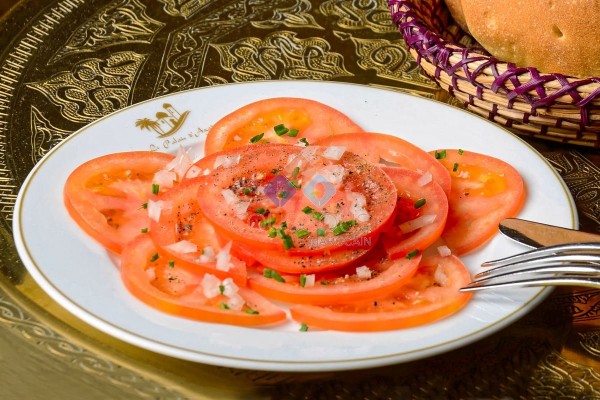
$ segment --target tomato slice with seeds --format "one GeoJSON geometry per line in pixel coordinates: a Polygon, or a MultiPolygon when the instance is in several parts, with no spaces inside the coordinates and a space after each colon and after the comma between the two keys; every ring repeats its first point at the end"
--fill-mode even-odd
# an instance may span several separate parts
{"type": "Polygon", "coordinates": [[[279,275],[281,280],[265,277],[264,268],[253,268],[249,273],[249,286],[266,297],[290,303],[312,304],[316,305],[331,304],[337,304],[380,296],[393,292],[406,283],[414,274],[420,261],[420,256],[409,259],[390,260],[381,252],[375,252],[375,254],[364,261],[353,263],[351,267],[339,269],[329,272],[312,274],[308,272],[301,275],[296,274],[292,275],[283,273],[279,275]],[[305,285],[307,278],[310,282],[309,286],[305,285]]]}
{"type": "Polygon", "coordinates": [[[148,305],[161,311],[178,316],[209,322],[247,326],[268,325],[280,323],[286,319],[286,315],[284,311],[250,289],[240,287],[237,293],[243,304],[237,303],[242,307],[236,310],[230,305],[234,295],[227,296],[223,294],[207,295],[202,284],[205,274],[191,271],[169,263],[165,257],[153,258],[158,249],[149,235],[141,235],[129,244],[123,251],[121,265],[121,276],[126,287],[136,298],[148,305]]]}
{"type": "Polygon", "coordinates": [[[414,251],[421,253],[440,237],[445,226],[449,207],[446,195],[442,188],[433,180],[425,184],[419,183],[422,174],[403,168],[386,166],[382,168],[392,180],[396,186],[398,197],[394,222],[384,233],[382,239],[389,257],[394,258],[403,257],[414,251]]]}
{"type": "Polygon", "coordinates": [[[214,228],[205,217],[198,205],[198,195],[202,182],[197,179],[187,181],[160,196],[160,200],[163,205],[158,220],[151,219],[149,232],[161,254],[173,261],[179,266],[198,272],[210,273],[222,279],[232,277],[237,284],[242,286],[246,286],[246,267],[244,262],[231,255],[230,251],[226,249],[227,244],[219,241],[214,228]]]}
{"type": "Polygon", "coordinates": [[[68,177],[63,190],[64,203],[70,215],[84,231],[113,253],[120,253],[125,245],[149,225],[148,211],[142,207],[153,195],[152,186],[155,173],[164,169],[173,158],[170,154],[140,151],[111,154],[93,159],[79,166],[68,177]]]}
{"type": "Polygon", "coordinates": [[[321,154],[325,149],[314,147],[301,148],[296,146],[270,144],[245,146],[212,155],[203,161],[206,166],[212,164],[218,166],[202,177],[206,182],[200,193],[199,204],[202,211],[220,233],[232,240],[261,249],[286,250],[288,254],[305,255],[344,247],[349,241],[359,243],[361,238],[376,238],[392,217],[396,199],[396,189],[389,177],[378,167],[367,162],[350,152],[346,152],[337,160],[328,159],[321,154]],[[328,190],[328,201],[319,202],[327,193],[318,193],[318,183],[328,190]],[[256,215],[260,215],[259,221],[255,220],[256,215]]]}
{"type": "Polygon", "coordinates": [[[266,99],[251,103],[239,108],[217,121],[208,132],[205,145],[205,154],[209,155],[216,152],[250,144],[251,142],[264,143],[297,144],[301,138],[311,144],[319,139],[328,135],[352,131],[362,131],[362,128],[343,113],[325,104],[312,100],[299,98],[284,97],[266,99]]]}
{"type": "Polygon", "coordinates": [[[471,281],[470,274],[462,262],[455,255],[445,257],[430,255],[423,258],[415,275],[404,285],[390,295],[373,297],[367,300],[336,305],[318,306],[305,304],[292,306],[290,310],[293,319],[310,327],[346,331],[381,331],[406,328],[425,324],[450,316],[462,308],[472,295],[457,290],[471,281]]]}
{"type": "Polygon", "coordinates": [[[502,219],[515,216],[523,206],[526,194],[523,179],[517,170],[507,163],[493,157],[473,152],[462,150],[437,150],[438,161],[450,172],[452,179],[452,190],[448,198],[449,202],[449,210],[447,222],[442,237],[454,254],[461,255],[476,249],[486,242],[497,233],[498,225],[502,219]]]}
{"type": "Polygon", "coordinates": [[[407,168],[422,173],[428,172],[432,174],[433,180],[437,182],[447,194],[451,188],[451,179],[448,171],[439,164],[433,156],[419,147],[401,138],[387,134],[370,132],[349,132],[336,135],[329,136],[318,141],[315,145],[324,146],[345,146],[347,150],[353,152],[367,160],[373,163],[407,168]]]}

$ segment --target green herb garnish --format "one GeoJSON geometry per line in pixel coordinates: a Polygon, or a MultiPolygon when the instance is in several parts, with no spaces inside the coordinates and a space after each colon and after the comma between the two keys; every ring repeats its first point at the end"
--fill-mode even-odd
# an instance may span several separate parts
{"type": "Polygon", "coordinates": [[[310,235],[310,232],[308,230],[302,229],[294,232],[295,234],[298,238],[303,238],[310,235]]]}
{"type": "Polygon", "coordinates": [[[425,198],[421,198],[415,202],[414,207],[416,209],[420,208],[426,204],[426,200],[425,198]]]}
{"type": "Polygon", "coordinates": [[[284,126],[284,124],[281,124],[274,126],[275,135],[280,136],[284,135],[289,132],[289,129],[284,126]]]}
{"type": "Polygon", "coordinates": [[[150,262],[154,262],[155,261],[159,258],[159,254],[157,253],[156,253],[150,258],[150,262]]]}
{"type": "Polygon", "coordinates": [[[460,163],[454,163],[452,171],[455,172],[458,170],[459,164],[460,163]]]}
{"type": "Polygon", "coordinates": [[[411,259],[418,255],[420,252],[417,248],[406,255],[406,258],[410,260],[411,259]]]}
{"type": "Polygon", "coordinates": [[[250,141],[252,143],[256,143],[261,140],[264,136],[264,133],[261,133],[251,138],[250,141]]]}
{"type": "Polygon", "coordinates": [[[308,331],[308,329],[309,329],[307,324],[306,323],[302,323],[300,327],[299,331],[304,332],[308,331]]]}
{"type": "Polygon", "coordinates": [[[160,188],[158,184],[152,184],[152,193],[155,194],[155,195],[159,193],[159,188],[160,188]]]}

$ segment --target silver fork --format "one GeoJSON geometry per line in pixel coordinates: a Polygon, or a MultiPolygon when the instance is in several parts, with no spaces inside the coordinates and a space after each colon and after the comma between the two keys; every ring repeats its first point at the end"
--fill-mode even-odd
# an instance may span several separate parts
{"type": "Polygon", "coordinates": [[[464,291],[472,291],[484,289],[515,286],[555,286],[564,285],[600,288],[600,243],[583,243],[567,244],[544,247],[501,259],[483,263],[482,266],[492,268],[474,276],[474,280],[466,286],[459,290],[464,291]]]}

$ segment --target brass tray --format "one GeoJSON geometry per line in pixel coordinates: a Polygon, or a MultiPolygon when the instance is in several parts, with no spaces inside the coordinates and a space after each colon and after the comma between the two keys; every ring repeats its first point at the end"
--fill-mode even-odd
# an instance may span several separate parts
{"type": "MultiPolygon", "coordinates": [[[[453,101],[418,69],[391,20],[385,0],[20,0],[2,0],[0,23],[0,188],[0,320],[0,398],[48,399],[159,398],[163,399],[290,398],[600,398],[600,320],[597,313],[600,290],[559,290],[523,320],[476,344],[430,359],[382,368],[338,373],[274,373],[207,366],[162,356],[125,344],[84,324],[52,301],[32,280],[20,262],[12,240],[12,211],[18,190],[30,169],[47,151],[77,129],[117,109],[149,98],[198,87],[233,82],[275,79],[309,79],[359,83],[390,88],[448,102],[453,101]]],[[[600,232],[600,162],[597,151],[529,141],[558,169],[574,194],[584,229],[600,232]]]]}

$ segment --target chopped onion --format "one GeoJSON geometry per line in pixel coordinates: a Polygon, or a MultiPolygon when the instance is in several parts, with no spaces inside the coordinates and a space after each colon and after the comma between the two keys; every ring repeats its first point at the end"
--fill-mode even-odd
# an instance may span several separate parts
{"type": "Polygon", "coordinates": [[[364,266],[357,267],[356,270],[357,277],[362,280],[363,279],[370,279],[372,275],[372,272],[368,266],[364,265],[364,266]]]}
{"type": "Polygon", "coordinates": [[[351,212],[356,220],[360,222],[368,222],[370,219],[370,215],[364,207],[366,204],[366,199],[363,194],[350,191],[346,191],[346,196],[350,204],[350,208],[351,212]]]}
{"type": "Polygon", "coordinates": [[[325,158],[333,160],[340,160],[346,150],[346,146],[329,146],[323,151],[322,156],[325,158]]]}
{"type": "Polygon", "coordinates": [[[315,285],[315,278],[316,278],[315,274],[308,274],[310,275],[305,275],[305,282],[304,287],[311,287],[315,285]]]}
{"type": "Polygon", "coordinates": [[[458,178],[462,178],[466,179],[470,178],[470,174],[469,171],[462,170],[458,172],[457,176],[458,178]]]}
{"type": "Polygon", "coordinates": [[[330,228],[334,228],[341,220],[341,216],[337,214],[325,213],[324,212],[324,217],[323,222],[330,228]]]}
{"type": "Polygon", "coordinates": [[[231,205],[235,204],[238,200],[238,198],[234,192],[230,189],[225,189],[221,191],[221,193],[225,200],[226,204],[231,205]]]}
{"type": "Polygon", "coordinates": [[[317,160],[318,156],[317,155],[317,150],[320,148],[317,146],[306,146],[300,151],[299,155],[310,163],[311,163],[317,160]]]}
{"type": "Polygon", "coordinates": [[[149,281],[154,281],[156,278],[156,272],[154,267],[151,267],[145,270],[145,271],[149,281]]]}
{"type": "Polygon", "coordinates": [[[433,177],[431,173],[430,172],[426,172],[421,175],[422,176],[418,179],[417,184],[421,187],[422,187],[426,185],[432,181],[433,177]]]}
{"type": "Polygon", "coordinates": [[[446,274],[440,266],[438,265],[434,273],[434,282],[443,287],[447,286],[448,282],[448,278],[446,274]]]}
{"type": "Polygon", "coordinates": [[[189,168],[185,176],[187,178],[194,178],[199,176],[202,172],[202,170],[197,166],[193,165],[193,166],[189,168]]]}
{"type": "Polygon", "coordinates": [[[399,229],[404,233],[408,233],[428,225],[435,221],[437,216],[434,214],[429,215],[423,215],[412,220],[403,223],[399,225],[399,229]]]}
{"type": "Polygon", "coordinates": [[[202,287],[204,296],[208,298],[213,298],[221,294],[219,286],[221,285],[221,281],[215,276],[208,273],[204,275],[204,276],[201,282],[202,287]]]}
{"type": "Polygon", "coordinates": [[[246,213],[251,203],[250,201],[239,201],[233,205],[233,210],[235,214],[239,219],[243,219],[246,217],[246,213]]]}
{"type": "Polygon", "coordinates": [[[147,208],[149,218],[157,222],[159,221],[162,210],[170,208],[170,204],[167,202],[160,200],[157,201],[149,200],[148,199],[147,208]]]}
{"type": "Polygon", "coordinates": [[[443,245],[437,247],[437,250],[440,256],[445,257],[450,256],[452,253],[451,249],[447,246],[443,245]]]}
{"type": "Polygon", "coordinates": [[[206,168],[203,172],[203,175],[206,176],[210,174],[211,172],[211,170],[207,168],[207,170],[206,168]]]}
{"type": "Polygon", "coordinates": [[[160,170],[155,173],[153,179],[153,183],[158,185],[162,188],[169,188],[173,187],[173,182],[177,180],[177,175],[174,171],[164,170],[160,170]]]}
{"type": "Polygon", "coordinates": [[[174,159],[168,164],[166,168],[171,171],[175,172],[177,176],[180,180],[186,175],[186,173],[193,164],[193,161],[186,150],[182,147],[179,147],[178,151],[174,159]]]}
{"type": "Polygon", "coordinates": [[[239,289],[239,287],[234,283],[233,279],[229,277],[223,280],[222,285],[224,287],[223,294],[228,297],[233,297],[238,293],[239,289]]]}
{"type": "Polygon", "coordinates": [[[215,261],[215,255],[214,251],[211,246],[206,246],[203,250],[201,256],[197,260],[201,263],[206,263],[215,261]]]}
{"type": "Polygon", "coordinates": [[[223,166],[224,168],[228,168],[235,165],[239,163],[241,158],[241,155],[237,154],[239,155],[221,155],[216,158],[214,163],[213,168],[218,168],[219,166],[223,166]]]}
{"type": "Polygon", "coordinates": [[[231,258],[230,249],[231,251],[232,242],[228,242],[226,246],[220,250],[216,257],[216,269],[223,271],[228,271],[232,267],[230,262],[231,258]]]}
{"type": "Polygon", "coordinates": [[[241,141],[242,139],[239,135],[235,135],[233,139],[235,141],[241,141]]]}
{"type": "Polygon", "coordinates": [[[229,308],[229,309],[238,311],[242,310],[245,303],[244,299],[238,294],[234,295],[235,296],[230,297],[226,303],[229,308]]]}
{"type": "Polygon", "coordinates": [[[198,251],[197,246],[197,245],[189,241],[185,240],[182,240],[175,243],[165,246],[165,249],[172,251],[176,253],[186,254],[187,253],[193,253],[198,251]]]}
{"type": "Polygon", "coordinates": [[[321,175],[332,184],[336,186],[341,183],[344,177],[346,169],[341,165],[335,164],[333,165],[329,165],[322,168],[317,172],[321,175]]]}

